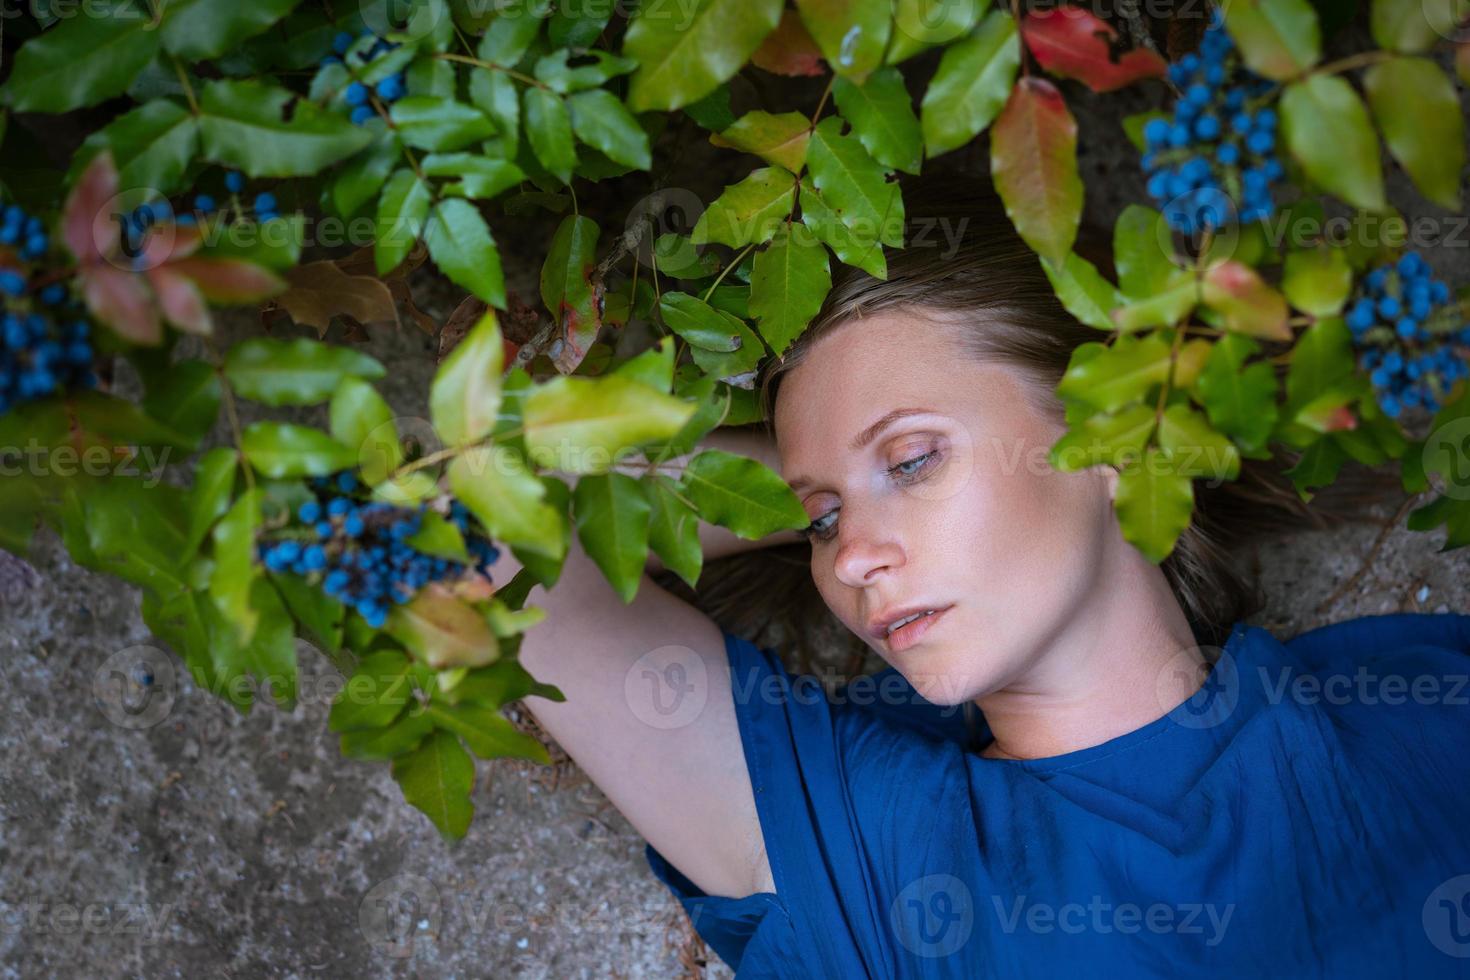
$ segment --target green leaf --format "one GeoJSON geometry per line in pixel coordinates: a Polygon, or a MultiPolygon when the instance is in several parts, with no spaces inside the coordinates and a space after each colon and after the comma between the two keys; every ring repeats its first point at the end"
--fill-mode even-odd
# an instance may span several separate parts
{"type": "Polygon", "coordinates": [[[328,400],[345,378],[354,377],[372,380],[381,378],[387,373],[382,364],[370,356],[350,348],[329,345],[305,338],[291,340],[257,337],[245,341],[231,348],[224,365],[224,374],[236,392],[245,397],[272,406],[316,404],[328,400]]]}
{"type": "Polygon", "coordinates": [[[1279,82],[1291,79],[1316,64],[1321,55],[1321,35],[1316,13],[1308,0],[1233,0],[1223,10],[1227,29],[1236,42],[1247,66],[1259,74],[1279,82]]]}
{"type": "MultiPolygon", "coordinates": [[[[504,657],[494,664],[468,672],[461,681],[450,689],[434,696],[437,702],[452,704],[473,702],[493,708],[498,708],[528,696],[536,696],[563,703],[567,698],[554,686],[536,681],[516,659],[504,657]]],[[[511,587],[506,584],[491,602],[492,608],[511,587]]]]}
{"type": "Polygon", "coordinates": [[[453,495],[470,509],[493,538],[514,545],[530,548],[559,559],[564,553],[562,545],[565,524],[561,513],[545,501],[546,486],[528,467],[523,458],[509,446],[497,444],[472,449],[455,458],[448,467],[448,479],[453,495]]]}
{"type": "Polygon", "coordinates": [[[38,481],[28,476],[9,476],[0,483],[0,547],[23,558],[27,554],[37,526],[42,504],[41,491],[38,481]]]}
{"type": "Polygon", "coordinates": [[[94,104],[122,93],[155,55],[159,46],[159,34],[149,13],[135,0],[104,0],[58,20],[55,26],[21,46],[5,88],[11,106],[15,112],[62,113],[94,104]]]}
{"type": "Polygon", "coordinates": [[[567,100],[572,129],[578,139],[608,156],[611,160],[629,167],[644,170],[650,169],[652,162],[648,134],[618,98],[607,90],[597,89],[570,96],[567,100]]]}
{"type": "Polygon", "coordinates": [[[268,573],[269,581],[283,601],[290,616],[295,619],[310,637],[327,651],[334,652],[341,649],[346,609],[342,603],[322,592],[318,586],[295,574],[268,573]]]}
{"type": "Polygon", "coordinates": [[[494,123],[476,107],[458,102],[453,99],[428,96],[407,96],[392,104],[390,114],[398,133],[409,146],[432,152],[449,152],[459,150],[492,136],[496,131],[494,123]]]}
{"type": "Polygon", "coordinates": [[[760,334],[778,357],[797,339],[820,309],[832,285],[830,262],[826,248],[798,225],[795,234],[789,225],[783,227],[768,248],[756,254],[752,270],[750,311],[759,321],[760,334]]]}
{"type": "Polygon", "coordinates": [[[395,721],[414,698],[413,663],[403,652],[395,649],[373,651],[365,655],[334,701],[328,720],[328,729],[336,733],[381,729],[395,721]]]}
{"type": "Polygon", "coordinates": [[[716,135],[712,135],[710,141],[717,146],[726,146],[759,156],[769,162],[797,174],[804,167],[811,128],[810,119],[794,111],[777,115],[754,109],[716,135]]]}
{"type": "Polygon", "coordinates": [[[470,291],[493,307],[503,309],[506,305],[505,289],[500,257],[489,228],[478,208],[466,200],[456,198],[441,201],[434,207],[427,223],[424,236],[431,257],[440,271],[452,281],[470,291]]]}
{"type": "Polygon", "coordinates": [[[198,360],[186,360],[172,364],[166,375],[149,381],[147,393],[141,404],[143,411],[170,432],[180,435],[188,448],[193,448],[212,430],[217,420],[222,397],[221,386],[216,368],[207,362],[198,360]]]}
{"type": "Polygon", "coordinates": [[[1036,253],[1058,265],[1073,246],[1081,215],[1083,187],[1077,171],[1076,123],[1055,85],[1039,77],[1026,77],[1017,82],[991,133],[991,170],[994,184],[1018,233],[1036,253]]]}
{"type": "Polygon", "coordinates": [[[937,45],[950,45],[971,31],[984,12],[990,0],[894,0],[894,27],[885,59],[886,64],[896,64],[930,47],[937,45]]]}
{"type": "Polygon", "coordinates": [[[493,709],[472,700],[453,705],[431,702],[426,710],[430,719],[440,731],[448,731],[462,738],[476,756],[486,760],[505,757],[528,759],[550,765],[550,758],[545,746],[535,739],[519,731],[513,724],[493,709]]]}
{"type": "Polygon", "coordinates": [[[341,752],[346,756],[362,759],[387,760],[402,756],[410,752],[424,740],[434,729],[425,712],[421,710],[411,709],[389,724],[379,729],[343,732],[340,741],[341,752]]]}
{"type": "Polygon", "coordinates": [[[947,47],[942,55],[938,69],[923,97],[921,112],[924,145],[931,157],[953,150],[967,143],[991,124],[1007,102],[1020,64],[1020,44],[1014,19],[997,9],[970,36],[947,47]]]}
{"type": "Polygon", "coordinates": [[[254,470],[272,479],[324,475],[352,467],[356,461],[356,450],[342,445],[321,431],[298,425],[263,421],[250,424],[242,434],[241,447],[254,470]]]}
{"type": "Polygon", "coordinates": [[[439,729],[424,738],[417,748],[393,759],[392,774],[402,790],[406,801],[424,813],[446,838],[456,839],[463,837],[468,829],[474,810],[470,797],[474,782],[474,764],[456,737],[439,729]]]}
{"type": "Polygon", "coordinates": [[[1193,507],[1193,488],[1190,478],[1172,472],[1170,459],[1160,451],[1150,449],[1141,460],[1121,471],[1114,502],[1123,536],[1153,563],[1160,563],[1171,553],[1178,538],[1189,525],[1193,507]]]}
{"type": "Polygon", "coordinates": [[[1140,458],[1155,428],[1156,416],[1154,406],[1135,404],[1115,414],[1095,414],[1088,417],[1078,426],[1074,426],[1050,448],[1048,459],[1053,467],[1064,472],[1071,472],[1106,463],[1120,468],[1140,458]]]}
{"type": "Polygon", "coordinates": [[[441,670],[464,666],[481,666],[494,661],[499,655],[498,644],[483,616],[477,609],[457,597],[442,583],[432,583],[419,591],[410,602],[391,608],[385,630],[432,669],[441,670]]]}
{"type": "Polygon", "coordinates": [[[1355,360],[1350,332],[1342,318],[1333,317],[1321,319],[1302,334],[1293,348],[1286,381],[1286,415],[1290,417],[1312,402],[1336,388],[1355,373],[1355,360]]]}
{"type": "Polygon", "coordinates": [[[379,203],[377,225],[380,230],[375,243],[375,265],[379,276],[384,276],[399,266],[417,242],[425,227],[433,197],[431,188],[412,169],[402,168],[396,172],[384,187],[379,203]]]}
{"type": "Polygon", "coordinates": [[[739,349],[742,323],[738,317],[713,307],[700,298],[679,291],[667,291],[660,297],[658,307],[661,320],[672,331],[694,347],[715,352],[731,352],[739,349]]]}
{"type": "Polygon", "coordinates": [[[289,90],[252,80],[216,80],[206,84],[199,99],[203,114],[199,122],[204,158],[242,171],[251,178],[270,177],[313,176],[366,147],[374,139],[370,130],[354,125],[345,117],[301,99],[289,90]],[[294,103],[289,122],[284,120],[287,104],[294,103]]]}
{"type": "Polygon", "coordinates": [[[522,95],[526,133],[535,156],[547,170],[564,183],[570,183],[577,160],[569,111],[563,97],[541,88],[527,88],[522,95]]]}
{"type": "MultiPolygon", "coordinates": [[[[1371,30],[1374,41],[1382,48],[1408,53],[1427,51],[1443,40],[1456,38],[1456,27],[1470,17],[1470,4],[1463,0],[1373,0],[1371,7],[1371,30]]],[[[1466,50],[1461,43],[1460,50],[1466,50]]]]}
{"type": "Polygon", "coordinates": [[[548,0],[501,0],[496,5],[497,15],[487,29],[478,46],[478,58],[506,68],[513,68],[521,59],[537,35],[550,7],[548,0]]]}
{"type": "Polygon", "coordinates": [[[860,83],[881,64],[892,27],[891,0],[795,0],[802,22],[835,72],[860,83]]]}
{"type": "MultiPolygon", "coordinates": [[[[823,198],[812,183],[810,176],[804,176],[801,181],[800,203],[802,224],[820,241],[830,247],[840,261],[862,269],[878,279],[886,279],[887,271],[886,257],[880,244],[878,228],[855,229],[845,224],[823,198]]],[[[893,230],[892,234],[901,240],[903,227],[902,214],[896,220],[890,215],[889,222],[893,230]]]]}
{"type": "Polygon", "coordinates": [[[1171,235],[1160,212],[1142,205],[1130,204],[1120,214],[1114,226],[1113,253],[1121,292],[1130,299],[1144,299],[1155,295],[1169,286],[1179,269],[1171,260],[1171,252],[1165,250],[1165,243],[1171,242],[1171,235]]]}
{"type": "Polygon", "coordinates": [[[1425,58],[1397,58],[1372,66],[1364,76],[1364,84],[1372,114],[1392,155],[1403,167],[1425,197],[1455,212],[1460,208],[1460,178],[1466,162],[1464,117],[1455,85],[1434,62],[1425,58]]]}
{"type": "Polygon", "coordinates": [[[182,179],[188,166],[198,152],[199,136],[197,120],[187,109],[171,99],[159,98],[145,103],[122,115],[88,138],[76,155],[68,172],[67,183],[73,186],[96,154],[87,150],[110,149],[118,172],[118,185],[122,188],[151,188],[166,194],[182,189],[182,179]]]}
{"type": "Polygon", "coordinates": [[[426,176],[459,178],[455,182],[443,185],[442,192],[446,195],[485,200],[494,198],[525,179],[525,173],[511,161],[491,158],[472,153],[429,154],[420,163],[420,169],[426,176]]]}
{"type": "Polygon", "coordinates": [[[1156,332],[1141,336],[1122,336],[1110,347],[1092,343],[1084,344],[1074,350],[1069,366],[1055,392],[1064,399],[1081,401],[1104,411],[1115,411],[1130,402],[1143,398],[1151,387],[1167,380],[1170,361],[1170,346],[1156,332]]]}
{"type": "Polygon", "coordinates": [[[889,67],[875,71],[860,85],[845,77],[835,79],[832,95],[840,112],[852,125],[854,133],[873,158],[885,166],[915,174],[920,170],[923,147],[920,125],[902,75],[898,69],[889,67]]]}
{"type": "Polygon", "coordinates": [[[573,510],[576,531],[583,547],[625,604],[630,603],[636,595],[648,554],[651,505],[639,480],[618,472],[591,474],[579,478],[573,492],[573,510]]]}
{"type": "Polygon", "coordinates": [[[1204,275],[1200,291],[1202,302],[1221,314],[1225,329],[1253,336],[1288,342],[1292,336],[1287,305],[1283,296],[1267,285],[1254,269],[1236,260],[1228,260],[1211,266],[1204,275]]]}
{"type": "Polygon", "coordinates": [[[566,48],[560,48],[540,58],[534,66],[533,75],[555,92],[566,94],[597,88],[612,78],[631,72],[639,66],[636,61],[598,50],[576,53],[566,48]],[[578,63],[574,66],[568,63],[573,57],[578,63]]]}
{"type": "Polygon", "coordinates": [[[630,79],[629,102],[634,111],[671,110],[693,103],[736,73],[779,21],[783,0],[653,0],[640,4],[625,33],[623,54],[638,61],[640,66],[630,79]]]}
{"type": "Polygon", "coordinates": [[[447,446],[458,446],[480,441],[493,431],[500,411],[504,354],[503,340],[494,311],[488,311],[439,366],[430,390],[430,410],[436,432],[447,446]]]}
{"type": "Polygon", "coordinates": [[[1320,438],[1305,449],[1297,463],[1285,472],[1303,499],[1311,499],[1310,489],[1325,486],[1334,482],[1341,467],[1348,457],[1335,440],[1328,438],[1320,438]]]}
{"type": "Polygon", "coordinates": [[[660,338],[655,344],[620,364],[614,369],[617,373],[664,392],[668,392],[672,385],[675,354],[675,345],[672,339],[666,336],[660,338]]]}
{"type": "Polygon", "coordinates": [[[1245,367],[1246,359],[1260,348],[1255,341],[1238,334],[1228,334],[1214,344],[1205,365],[1196,382],[1196,388],[1213,427],[1233,437],[1245,450],[1252,451],[1264,447],[1277,418],[1277,385],[1271,365],[1263,360],[1245,367]]]}
{"type": "Polygon", "coordinates": [[[1340,77],[1319,74],[1288,84],[1280,100],[1281,122],[1285,142],[1291,154],[1315,183],[1350,204],[1376,213],[1386,208],[1378,144],[1364,106],[1350,84],[1340,77]]]}
{"type": "Polygon", "coordinates": [[[237,630],[238,642],[243,645],[251,643],[259,621],[259,612],[252,606],[250,598],[253,584],[263,574],[256,560],[256,534],[261,523],[260,490],[252,489],[243,494],[215,526],[212,533],[214,564],[209,583],[209,593],[219,610],[237,630]]]}
{"type": "Polygon", "coordinates": [[[728,528],[742,538],[756,540],[778,531],[805,527],[811,521],[796,495],[780,476],[759,461],[712,448],[699,453],[690,460],[679,482],[683,494],[694,506],[703,520],[728,528]]]}
{"type": "Polygon", "coordinates": [[[696,511],[680,498],[678,484],[661,474],[655,474],[646,486],[651,505],[648,533],[649,544],[664,566],[677,574],[692,588],[697,587],[703,562],[703,551],[699,536],[699,520],[696,511]]]}
{"type": "Polygon", "coordinates": [[[1059,267],[1043,260],[1042,266],[1059,300],[1067,310],[1083,324],[1105,330],[1115,328],[1110,313],[1124,302],[1116,288],[1104,278],[1092,263],[1073,252],[1068,252],[1064,263],[1059,267]]]}
{"type": "Polygon", "coordinates": [[[1159,292],[1145,299],[1125,303],[1122,307],[1112,311],[1112,318],[1121,332],[1133,332],[1150,327],[1172,326],[1178,323],[1193,311],[1199,301],[1200,289],[1193,274],[1181,269],[1176,269],[1169,280],[1162,285],[1159,292]]]}
{"type": "Polygon", "coordinates": [[[233,495],[236,469],[239,464],[238,453],[233,449],[219,447],[202,455],[195,466],[194,482],[187,499],[188,520],[185,556],[193,556],[215,523],[229,508],[233,495]]]}
{"type": "Polygon", "coordinates": [[[487,154],[492,152],[497,156],[509,159],[516,159],[519,149],[520,119],[520,91],[515,81],[504,72],[475,67],[470,74],[469,99],[496,124],[499,134],[497,138],[485,144],[487,154]]]}
{"type": "Polygon", "coordinates": [[[350,377],[344,379],[332,396],[329,411],[329,430],[334,440],[345,446],[356,447],[356,463],[359,474],[368,486],[376,487],[403,463],[403,454],[392,410],[371,384],[358,378],[350,377]]]}
{"type": "Polygon", "coordinates": [[[167,485],[150,485],[144,481],[115,474],[101,480],[78,475],[66,481],[62,506],[62,533],[64,542],[77,563],[165,596],[190,588],[183,564],[194,556],[184,554],[185,530],[183,524],[185,497],[179,490],[167,485]]]}
{"type": "Polygon", "coordinates": [[[243,4],[235,0],[172,0],[163,11],[162,42],[165,49],[177,58],[188,61],[201,61],[216,58],[236,47],[249,38],[261,33],[286,16],[302,0],[255,0],[243,4]]]}
{"type": "Polygon", "coordinates": [[[1185,477],[1206,477],[1217,480],[1233,480],[1239,475],[1240,453],[1229,439],[1212,429],[1206,417],[1184,403],[1168,406],[1159,422],[1158,441],[1162,451],[1170,459],[1172,472],[1185,477]]]}
{"type": "Polygon", "coordinates": [[[472,564],[465,544],[463,535],[457,526],[434,510],[426,510],[423,515],[423,521],[421,529],[405,540],[407,544],[417,551],[437,557],[449,559],[464,564],[472,564]]]}
{"type": "Polygon", "coordinates": [[[809,141],[807,161],[813,183],[825,203],[837,216],[842,223],[860,234],[875,236],[878,241],[897,247],[902,247],[902,224],[904,209],[898,186],[887,181],[885,168],[874,160],[853,136],[840,134],[842,123],[840,117],[828,116],[816,126],[809,141]]]}
{"type": "Polygon", "coordinates": [[[615,374],[597,378],[563,376],[533,389],[524,404],[525,442],[532,459],[542,466],[575,473],[603,473],[632,448],[673,436],[695,411],[695,405],[615,374]]]}
{"type": "MultiPolygon", "coordinates": [[[[74,424],[79,431],[97,437],[111,444],[151,450],[161,449],[191,451],[198,445],[199,437],[192,432],[182,432],[145,413],[141,407],[129,401],[94,390],[79,390],[69,396],[69,404],[74,416],[74,424]]],[[[218,399],[218,387],[205,390],[204,399],[218,399]]],[[[181,391],[179,397],[187,397],[189,393],[181,391]]]]}
{"type": "Polygon", "coordinates": [[[1325,245],[1289,251],[1285,258],[1282,282],[1282,291],[1292,306],[1314,316],[1333,316],[1341,311],[1352,288],[1352,271],[1345,250],[1325,245]]]}
{"type": "Polygon", "coordinates": [[[548,39],[552,47],[586,48],[595,43],[606,28],[614,10],[614,0],[593,1],[582,5],[557,4],[548,21],[548,39]]]}
{"type": "Polygon", "coordinates": [[[559,356],[553,359],[567,374],[583,360],[601,328],[599,295],[593,283],[599,227],[593,219],[580,215],[570,215],[563,220],[554,236],[541,271],[540,288],[542,299],[558,326],[563,347],[559,356]]]}
{"type": "Polygon", "coordinates": [[[735,122],[735,117],[731,109],[731,93],[728,83],[721,83],[705,95],[683,107],[684,113],[698,125],[712,133],[717,133],[727,128],[735,122]]]}
{"type": "Polygon", "coordinates": [[[793,174],[779,167],[757,168],[736,184],[727,187],[700,217],[691,233],[691,241],[696,244],[716,242],[739,248],[751,243],[769,241],[790,216],[795,204],[796,179],[793,174]]]}

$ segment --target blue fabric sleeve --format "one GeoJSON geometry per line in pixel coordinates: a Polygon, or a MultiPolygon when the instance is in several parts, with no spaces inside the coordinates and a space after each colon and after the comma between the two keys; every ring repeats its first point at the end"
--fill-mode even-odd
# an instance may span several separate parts
{"type": "Polygon", "coordinates": [[[773,652],[724,632],[735,712],[776,892],[732,898],[706,896],[649,845],[646,856],[656,876],[680,899],[701,935],[742,976],[789,976],[796,957],[834,967],[840,976],[892,975],[894,954],[883,937],[890,934],[884,898],[903,875],[898,857],[913,860],[912,851],[935,830],[936,814],[968,814],[969,807],[950,796],[964,784],[943,775],[956,773],[959,737],[964,733],[962,715],[925,703],[899,675],[874,697],[829,695],[814,675],[791,675],[773,652]],[[796,935],[809,946],[794,958],[796,935]]]}

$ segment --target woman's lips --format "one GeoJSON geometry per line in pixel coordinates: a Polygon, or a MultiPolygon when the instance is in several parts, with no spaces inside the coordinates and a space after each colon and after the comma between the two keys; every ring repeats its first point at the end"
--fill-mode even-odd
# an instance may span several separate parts
{"type": "Polygon", "coordinates": [[[889,634],[885,639],[891,652],[901,652],[918,643],[921,638],[943,618],[952,606],[936,610],[933,614],[921,616],[889,634]]]}

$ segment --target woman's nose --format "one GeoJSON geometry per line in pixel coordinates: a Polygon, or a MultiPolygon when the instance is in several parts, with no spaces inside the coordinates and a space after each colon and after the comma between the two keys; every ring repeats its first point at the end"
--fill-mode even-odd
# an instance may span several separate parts
{"type": "Polygon", "coordinates": [[[852,514],[852,507],[844,507],[839,520],[839,543],[834,560],[834,573],[840,582],[854,588],[861,588],[871,584],[876,576],[884,571],[899,568],[903,561],[903,553],[894,529],[885,522],[874,519],[876,515],[865,517],[852,514]]]}

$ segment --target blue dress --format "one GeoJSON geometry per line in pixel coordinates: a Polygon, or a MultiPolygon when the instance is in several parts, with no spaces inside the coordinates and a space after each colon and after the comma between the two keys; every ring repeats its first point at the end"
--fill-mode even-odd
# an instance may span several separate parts
{"type": "Polygon", "coordinates": [[[656,876],[679,898],[701,936],[745,980],[760,978],[1195,977],[1470,977],[1470,615],[1397,614],[1361,618],[1313,630],[1284,643],[1262,628],[1237,623],[1208,682],[1195,697],[1161,719],[1099,745],[1043,760],[992,760],[977,754],[989,734],[969,731],[962,710],[926,703],[892,667],[825,696],[815,677],[790,675],[772,652],[725,633],[740,733],[776,890],[736,897],[706,895],[650,845],[644,852],[656,876]]]}

